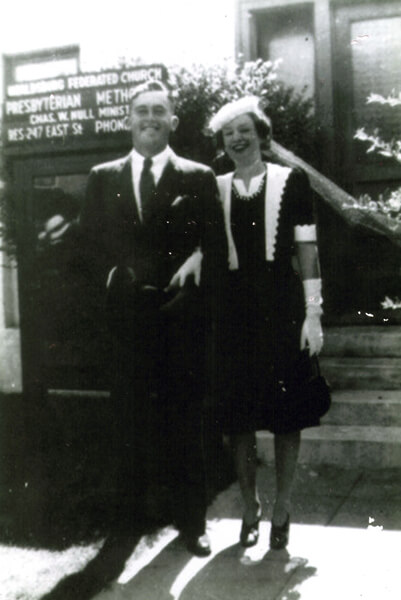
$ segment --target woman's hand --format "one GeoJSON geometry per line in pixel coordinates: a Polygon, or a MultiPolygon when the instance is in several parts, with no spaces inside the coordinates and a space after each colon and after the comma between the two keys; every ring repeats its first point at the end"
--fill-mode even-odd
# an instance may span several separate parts
{"type": "Polygon", "coordinates": [[[320,315],[316,314],[307,314],[302,327],[300,344],[301,350],[308,348],[309,350],[309,355],[319,354],[323,346],[323,333],[321,323],[320,315]]]}
{"type": "Polygon", "coordinates": [[[187,260],[183,264],[173,276],[170,281],[168,286],[165,291],[169,292],[175,289],[184,287],[184,286],[188,279],[192,280],[198,287],[200,285],[201,273],[201,266],[203,255],[201,250],[198,247],[187,260]]]}

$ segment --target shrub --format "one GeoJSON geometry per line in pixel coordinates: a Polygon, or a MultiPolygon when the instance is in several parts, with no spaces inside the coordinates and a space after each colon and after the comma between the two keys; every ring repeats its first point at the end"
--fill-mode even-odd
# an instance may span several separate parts
{"type": "MultiPolygon", "coordinates": [[[[385,217],[388,221],[389,227],[395,227],[400,233],[401,219],[401,186],[397,189],[393,190],[389,190],[379,195],[377,199],[374,199],[365,193],[355,201],[355,207],[373,214],[385,217]]],[[[401,164],[401,140],[394,137],[389,140],[384,140],[381,135],[380,130],[376,129],[371,132],[367,132],[364,127],[356,131],[354,138],[362,142],[368,143],[367,153],[376,153],[382,156],[396,161],[401,164]]],[[[389,107],[396,110],[401,107],[401,92],[397,97],[394,93],[387,97],[377,94],[371,94],[367,100],[368,104],[376,103],[389,107]]]]}
{"type": "Polygon", "coordinates": [[[278,62],[263,61],[260,59],[240,66],[228,61],[222,64],[213,66],[195,65],[190,68],[177,66],[169,69],[171,83],[178,89],[177,112],[181,123],[171,142],[178,153],[210,164],[214,157],[215,149],[206,129],[210,117],[224,104],[248,94],[256,95],[261,98],[262,106],[272,121],[274,139],[309,162],[315,163],[316,136],[312,111],[313,101],[295,92],[293,88],[283,85],[277,78],[278,62]]]}
{"type": "MultiPolygon", "coordinates": [[[[395,243],[396,252],[393,258],[394,265],[393,274],[393,289],[400,289],[399,250],[401,243],[401,185],[397,189],[387,190],[374,199],[366,193],[354,200],[354,206],[371,221],[372,228],[379,227],[386,237],[395,243]]],[[[394,136],[389,140],[384,139],[379,129],[369,132],[362,128],[355,133],[355,139],[368,144],[367,152],[379,154],[387,159],[396,161],[401,164],[401,140],[394,136]]],[[[393,110],[400,111],[401,103],[401,92],[398,96],[393,92],[390,96],[384,97],[378,94],[372,94],[367,98],[367,103],[373,103],[382,105],[393,110]]],[[[393,300],[387,294],[381,304],[382,309],[400,309],[401,305],[397,295],[393,300]]]]}

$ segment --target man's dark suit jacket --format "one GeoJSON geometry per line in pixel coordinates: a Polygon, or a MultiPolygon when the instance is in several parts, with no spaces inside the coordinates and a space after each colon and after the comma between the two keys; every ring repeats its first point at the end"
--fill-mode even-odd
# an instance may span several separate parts
{"type": "Polygon", "coordinates": [[[167,286],[172,276],[191,254],[196,247],[200,246],[203,252],[202,271],[202,284],[212,291],[227,267],[227,249],[222,211],[214,175],[208,167],[185,159],[173,154],[167,164],[157,185],[157,208],[147,225],[142,224],[139,217],[133,189],[131,161],[129,156],[93,167],[88,180],[86,199],[80,218],[80,231],[87,249],[92,273],[98,279],[99,285],[105,286],[109,271],[116,265],[132,267],[138,280],[161,289],[167,286]]]}

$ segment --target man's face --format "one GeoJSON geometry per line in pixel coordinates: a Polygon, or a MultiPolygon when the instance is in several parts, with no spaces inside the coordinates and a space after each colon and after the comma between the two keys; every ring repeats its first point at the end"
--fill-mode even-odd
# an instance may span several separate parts
{"type": "Polygon", "coordinates": [[[131,128],[134,148],[144,156],[153,156],[164,150],[168,144],[170,132],[175,130],[178,125],[178,119],[173,113],[172,107],[166,93],[162,91],[148,91],[141,94],[132,101],[131,110],[131,128]]]}

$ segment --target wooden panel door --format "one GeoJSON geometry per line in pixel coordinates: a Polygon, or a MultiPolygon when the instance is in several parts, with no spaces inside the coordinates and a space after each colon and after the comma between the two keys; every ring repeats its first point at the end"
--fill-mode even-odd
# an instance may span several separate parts
{"type": "Polygon", "coordinates": [[[378,128],[385,138],[401,137],[401,107],[393,108],[377,104],[367,104],[367,98],[372,93],[387,96],[394,92],[399,93],[401,81],[401,6],[399,2],[353,2],[351,4],[334,7],[333,19],[334,33],[334,81],[335,105],[336,161],[337,173],[341,183],[354,195],[368,193],[375,197],[387,187],[397,187],[401,181],[401,166],[394,161],[378,156],[374,153],[367,153],[368,145],[354,139],[355,132],[362,127],[370,131],[378,128]]]}
{"type": "Polygon", "coordinates": [[[91,166],[110,157],[86,156],[25,159],[14,163],[14,176],[18,209],[18,255],[22,364],[24,390],[34,394],[38,391],[40,396],[47,389],[108,389],[107,370],[110,350],[103,311],[103,291],[92,285],[80,253],[80,246],[76,237],[65,235],[60,243],[49,243],[49,239],[60,230],[60,217],[69,222],[77,218],[84,196],[87,177],[91,166]]]}

